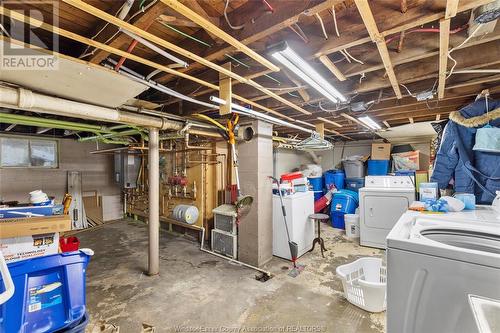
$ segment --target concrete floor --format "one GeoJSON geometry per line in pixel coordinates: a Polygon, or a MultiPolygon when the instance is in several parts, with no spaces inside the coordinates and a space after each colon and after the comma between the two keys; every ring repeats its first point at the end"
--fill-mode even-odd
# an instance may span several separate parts
{"type": "Polygon", "coordinates": [[[287,275],[288,262],[276,257],[265,267],[276,276],[267,282],[255,281],[255,271],[228,262],[199,250],[199,244],[183,236],[162,231],[160,239],[160,276],[147,277],[143,272],[147,265],[147,226],[139,221],[125,220],[107,225],[100,229],[78,234],[82,247],[90,247],[96,252],[87,269],[87,303],[91,318],[91,325],[101,320],[120,326],[120,333],[140,333],[143,322],[154,325],[157,332],[294,332],[294,326],[303,326],[304,332],[385,332],[385,313],[371,314],[352,305],[343,298],[341,281],[335,276],[335,267],[363,256],[382,256],[382,251],[359,246],[345,239],[341,232],[326,225],[321,226],[328,251],[323,259],[318,248],[300,258],[299,262],[306,265],[305,269],[296,279],[287,275]]]}

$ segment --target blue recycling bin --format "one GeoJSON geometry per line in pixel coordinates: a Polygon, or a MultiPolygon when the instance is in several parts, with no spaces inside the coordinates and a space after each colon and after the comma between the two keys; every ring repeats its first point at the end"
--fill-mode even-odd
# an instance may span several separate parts
{"type": "MultiPolygon", "coordinates": [[[[81,251],[74,251],[29,259],[8,264],[8,268],[15,287],[14,295],[5,303],[0,306],[0,333],[43,333],[61,331],[80,325],[85,318],[86,311],[85,286],[85,272],[91,255],[81,251]]],[[[5,285],[0,277],[0,292],[4,291],[5,285]]]]}

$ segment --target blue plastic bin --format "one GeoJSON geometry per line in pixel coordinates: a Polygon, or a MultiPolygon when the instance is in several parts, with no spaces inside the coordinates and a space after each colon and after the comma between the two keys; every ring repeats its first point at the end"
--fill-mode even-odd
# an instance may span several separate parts
{"type": "Polygon", "coordinates": [[[60,333],[85,333],[85,330],[90,320],[89,314],[86,312],[83,317],[75,326],[71,325],[71,326],[59,332],[60,333]]]}
{"type": "Polygon", "coordinates": [[[332,225],[334,228],[345,229],[344,216],[346,214],[353,214],[358,206],[359,202],[358,194],[356,192],[348,190],[342,190],[334,194],[332,201],[330,214],[331,220],[332,225]]]}
{"type": "Polygon", "coordinates": [[[368,160],[368,166],[367,171],[368,175],[387,175],[389,171],[389,160],[368,160]]]}
{"type": "Polygon", "coordinates": [[[344,189],[345,187],[345,175],[344,171],[340,170],[329,170],[324,173],[324,180],[326,189],[330,189],[329,188],[330,185],[334,185],[338,190],[344,189]]]}
{"type": "MultiPolygon", "coordinates": [[[[15,287],[14,295],[5,303],[0,306],[0,332],[32,333],[53,332],[72,327],[81,322],[86,312],[85,287],[85,272],[90,256],[81,251],[70,252],[30,259],[8,264],[8,268],[12,277],[15,287]]],[[[4,290],[4,284],[0,278],[0,291],[4,290]]]]}
{"type": "Polygon", "coordinates": [[[323,189],[323,177],[321,176],[319,177],[308,177],[308,180],[311,187],[312,191],[322,191],[323,189]]]}
{"type": "Polygon", "coordinates": [[[358,192],[360,188],[364,187],[365,183],[365,178],[350,178],[346,179],[346,189],[350,190],[351,191],[358,192]]]}

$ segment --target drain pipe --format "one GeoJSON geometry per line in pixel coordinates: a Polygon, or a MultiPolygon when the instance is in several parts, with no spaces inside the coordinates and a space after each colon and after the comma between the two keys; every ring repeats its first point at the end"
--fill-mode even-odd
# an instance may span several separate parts
{"type": "Polygon", "coordinates": [[[183,128],[183,124],[162,118],[139,114],[135,114],[131,112],[121,111],[111,108],[98,106],[45,95],[21,88],[17,89],[3,86],[0,86],[0,105],[9,108],[14,108],[29,111],[87,119],[109,122],[121,123],[146,127],[152,127],[163,130],[179,130],[183,128]]]}
{"type": "Polygon", "coordinates": [[[159,274],[159,213],[160,215],[159,206],[159,135],[158,128],[149,128],[149,137],[148,146],[149,150],[148,155],[148,171],[149,189],[148,193],[149,197],[149,216],[148,220],[149,242],[148,269],[148,274],[150,276],[159,274]]]}

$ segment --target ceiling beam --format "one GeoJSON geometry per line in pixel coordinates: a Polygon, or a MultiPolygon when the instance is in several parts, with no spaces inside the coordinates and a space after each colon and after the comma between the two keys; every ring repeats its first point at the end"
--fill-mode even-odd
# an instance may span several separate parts
{"type": "Polygon", "coordinates": [[[384,64],[385,69],[389,80],[393,88],[395,94],[398,99],[403,97],[402,96],[399,86],[399,84],[397,80],[387,47],[384,36],[380,34],[368,2],[368,0],[355,0],[356,5],[363,20],[372,41],[376,43],[381,58],[384,64]]]}
{"type": "MultiPolygon", "coordinates": [[[[440,19],[439,46],[439,63],[438,86],[438,99],[444,98],[445,88],[447,73],[447,69],[448,51],[449,45],[450,23],[450,19],[440,19]]],[[[448,1],[448,5],[452,1],[448,1]]],[[[458,4],[458,1],[455,2],[458,4]]],[[[448,12],[448,6],[447,9],[448,12]]]]}
{"type": "Polygon", "coordinates": [[[448,20],[456,16],[458,12],[458,10],[459,0],[448,0],[446,6],[445,15],[445,19],[448,20]]]}
{"type": "Polygon", "coordinates": [[[273,71],[279,71],[280,69],[275,65],[227,33],[211,22],[176,0],[160,0],[166,5],[173,9],[175,11],[194,22],[207,31],[217,36],[241,52],[245,54],[263,66],[273,71]]]}
{"type": "Polygon", "coordinates": [[[337,122],[321,117],[317,117],[318,120],[328,123],[340,128],[344,126],[342,125],[337,122]]]}
{"type": "Polygon", "coordinates": [[[125,29],[148,40],[149,41],[164,47],[183,56],[204,65],[209,68],[213,69],[234,79],[251,86],[254,88],[292,108],[299,112],[306,114],[310,114],[311,113],[285,99],[269,90],[252,80],[247,79],[236,74],[206,59],[165,40],[134,26],[92,6],[80,0],[62,0],[62,1],[97,17],[107,21],[123,29],[125,29]]]}
{"type": "Polygon", "coordinates": [[[320,55],[319,59],[332,74],[340,81],[344,81],[347,79],[346,78],[333,62],[325,55],[321,56],[320,55]]]}

